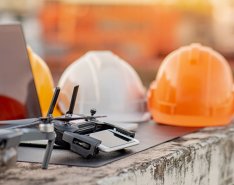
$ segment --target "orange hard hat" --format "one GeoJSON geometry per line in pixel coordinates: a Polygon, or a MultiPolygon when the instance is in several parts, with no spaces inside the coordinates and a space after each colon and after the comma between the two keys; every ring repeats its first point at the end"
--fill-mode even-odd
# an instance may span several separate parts
{"type": "Polygon", "coordinates": [[[234,105],[233,90],[233,79],[231,69],[228,63],[222,55],[208,47],[203,46],[199,44],[191,44],[191,45],[179,48],[171,53],[165,58],[160,67],[155,81],[152,83],[148,92],[148,107],[152,115],[153,119],[157,122],[170,125],[198,127],[203,126],[216,126],[228,124],[232,118],[234,105]]]}
{"type": "MultiPolygon", "coordinates": [[[[37,55],[32,51],[30,47],[28,47],[28,54],[31,66],[35,84],[37,92],[41,110],[42,116],[46,116],[48,110],[50,105],[51,100],[53,96],[54,84],[52,76],[50,71],[46,63],[37,55]]],[[[61,114],[57,106],[56,106],[54,110],[54,111],[53,115],[57,116],[61,115],[61,114]]]]}

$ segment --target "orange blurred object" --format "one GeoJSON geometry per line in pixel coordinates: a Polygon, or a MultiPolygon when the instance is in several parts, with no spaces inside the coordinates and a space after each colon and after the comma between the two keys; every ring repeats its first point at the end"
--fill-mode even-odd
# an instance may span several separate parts
{"type": "Polygon", "coordinates": [[[91,50],[110,50],[120,56],[124,56],[130,63],[134,63],[136,65],[145,65],[145,62],[148,61],[158,55],[167,53],[171,51],[177,46],[176,34],[177,25],[180,19],[180,14],[175,10],[165,6],[159,5],[151,5],[151,4],[142,6],[127,4],[121,4],[117,5],[113,4],[106,5],[100,4],[94,2],[89,4],[81,3],[74,4],[56,1],[46,1],[39,13],[39,17],[42,27],[42,32],[45,44],[48,48],[45,56],[47,63],[51,66],[55,65],[62,70],[85,53],[91,50]]]}
{"type": "Polygon", "coordinates": [[[192,44],[192,45],[179,48],[167,56],[160,67],[155,81],[151,85],[148,94],[148,107],[155,121],[161,123],[170,125],[198,127],[203,126],[213,126],[226,125],[231,121],[234,109],[233,86],[233,79],[231,69],[227,61],[220,54],[208,47],[202,46],[199,44],[192,44]]]}

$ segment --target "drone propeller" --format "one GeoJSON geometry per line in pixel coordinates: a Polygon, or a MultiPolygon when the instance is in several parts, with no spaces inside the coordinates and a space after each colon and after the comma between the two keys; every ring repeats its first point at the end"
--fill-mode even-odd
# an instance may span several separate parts
{"type": "Polygon", "coordinates": [[[42,122],[39,120],[38,120],[28,123],[23,122],[25,123],[23,124],[16,125],[15,122],[13,125],[12,123],[14,122],[12,122],[8,124],[6,124],[4,128],[8,128],[13,129],[21,128],[28,127],[40,124],[42,122]],[[14,126],[11,126],[12,125],[14,126]]]}
{"type": "Polygon", "coordinates": [[[30,118],[26,119],[14,120],[10,120],[0,121],[0,125],[23,125],[27,124],[32,123],[39,120],[38,118],[30,118]]]}
{"type": "Polygon", "coordinates": [[[0,129],[10,128],[11,129],[22,128],[36,125],[41,123],[40,118],[31,118],[27,119],[13,120],[0,121],[0,129]]]}

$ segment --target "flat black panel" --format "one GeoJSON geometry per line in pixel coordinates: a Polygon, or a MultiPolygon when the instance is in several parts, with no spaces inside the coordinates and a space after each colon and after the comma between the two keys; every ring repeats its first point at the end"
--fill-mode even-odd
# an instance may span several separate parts
{"type": "MultiPolygon", "coordinates": [[[[74,153],[67,150],[55,149],[52,153],[50,164],[54,164],[74,166],[89,167],[99,167],[134,154],[150,148],[160,144],[195,131],[199,130],[201,128],[177,127],[169,126],[156,124],[152,122],[147,123],[141,123],[136,134],[136,138],[139,139],[140,143],[139,145],[132,147],[128,149],[115,152],[111,153],[99,153],[96,158],[92,159],[83,159],[78,155],[74,153]]],[[[46,149],[35,147],[24,147],[20,146],[19,149],[18,161],[31,162],[40,162],[43,160],[43,156],[46,149]]]]}
{"type": "Polygon", "coordinates": [[[35,117],[41,116],[40,106],[36,90],[32,72],[31,67],[27,53],[26,45],[23,33],[20,24],[15,24],[13,25],[0,25],[0,113],[0,120],[20,119],[24,118],[35,117]]]}

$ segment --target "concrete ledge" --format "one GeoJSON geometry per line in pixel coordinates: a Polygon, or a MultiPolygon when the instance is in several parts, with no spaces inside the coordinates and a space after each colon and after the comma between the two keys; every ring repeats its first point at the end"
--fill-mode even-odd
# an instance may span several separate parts
{"type": "Polygon", "coordinates": [[[101,185],[151,185],[155,184],[164,185],[181,184],[186,185],[190,184],[203,185],[223,185],[234,184],[234,124],[229,125],[231,126],[225,127],[207,128],[200,131],[150,149],[132,156],[100,168],[82,168],[50,165],[49,170],[41,170],[39,164],[17,163],[16,167],[0,174],[0,184],[47,184],[57,185],[64,184],[87,184],[92,185],[96,184],[101,185]]]}

